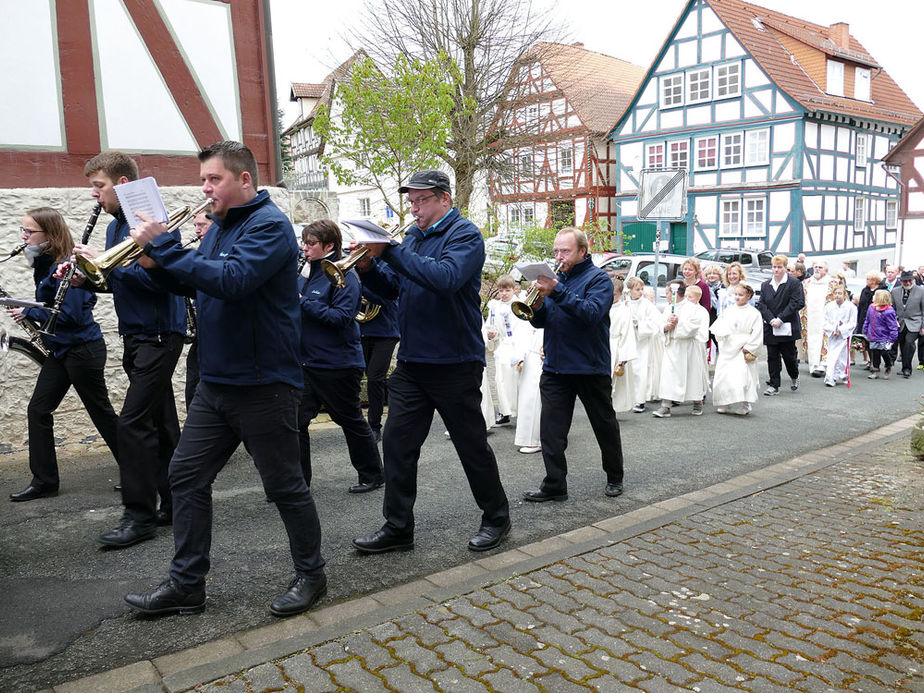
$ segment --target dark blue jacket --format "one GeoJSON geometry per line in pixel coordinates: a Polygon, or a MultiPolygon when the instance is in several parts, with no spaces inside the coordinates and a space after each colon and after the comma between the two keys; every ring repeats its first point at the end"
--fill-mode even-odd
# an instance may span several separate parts
{"type": "MultiPolygon", "coordinates": [[[[320,267],[321,259],[310,262],[310,274],[308,278],[298,277],[302,326],[301,331],[301,362],[303,366],[327,369],[363,368],[365,364],[361,345],[359,324],[355,319],[360,303],[360,283],[355,271],[346,273],[346,286],[341,289],[334,288],[320,267]]],[[[337,259],[332,254],[327,259],[337,259]]]]}
{"type": "Polygon", "coordinates": [[[299,359],[300,324],[296,268],[299,251],[292,225],[263,190],[249,204],[229,209],[224,220],[216,219],[196,250],[182,249],[177,239],[165,234],[148,244],[144,250],[174,279],[175,288],[191,287],[196,290],[198,326],[198,352],[201,381],[241,386],[284,382],[300,389],[302,381],[299,359]]]}
{"type": "Polygon", "coordinates": [[[589,254],[585,259],[573,266],[568,274],[558,273],[558,285],[535,312],[532,323],[535,327],[544,329],[544,356],[543,371],[557,374],[610,375],[609,312],[613,302],[613,284],[606,272],[594,266],[589,254]]]}
{"type": "MultiPolygon", "coordinates": [[[[101,339],[102,333],[92,314],[92,309],[98,299],[95,294],[82,288],[72,287],[68,291],[57,319],[54,336],[43,335],[43,341],[56,357],[61,358],[71,347],[101,339]]],[[[45,267],[45,276],[37,285],[35,294],[36,300],[52,307],[61,280],[52,276],[57,266],[50,257],[43,255],[36,260],[36,270],[40,264],[45,267]]],[[[48,320],[51,311],[46,308],[28,308],[22,313],[40,327],[48,320]]]]}
{"type": "MultiPolygon", "coordinates": [[[[394,298],[386,299],[371,289],[367,284],[363,283],[361,287],[361,294],[369,303],[380,306],[379,312],[373,320],[359,324],[361,337],[399,338],[399,334],[397,311],[397,302],[394,298]]],[[[382,263],[378,265],[379,272],[393,274],[386,264],[382,263]]]]}
{"type": "MultiPolygon", "coordinates": [[[[118,322],[119,335],[159,335],[171,333],[185,334],[186,329],[185,310],[183,299],[163,289],[157,280],[159,270],[146,271],[136,261],[127,267],[116,268],[107,276],[107,283],[113,296],[118,322]]],[[[107,227],[106,238],[106,250],[130,237],[130,228],[120,209],[115,218],[107,227]]],[[[178,230],[173,236],[179,240],[178,230]]]]}
{"type": "Polygon", "coordinates": [[[398,298],[398,322],[401,340],[397,356],[398,360],[421,363],[444,364],[475,362],[485,363],[485,346],[481,331],[480,293],[481,273],[485,255],[483,238],[477,227],[453,208],[436,228],[425,232],[414,226],[408,231],[403,243],[386,248],[370,269],[362,274],[362,281],[384,298],[398,298]],[[398,275],[393,283],[377,267],[384,260],[398,275]]]}

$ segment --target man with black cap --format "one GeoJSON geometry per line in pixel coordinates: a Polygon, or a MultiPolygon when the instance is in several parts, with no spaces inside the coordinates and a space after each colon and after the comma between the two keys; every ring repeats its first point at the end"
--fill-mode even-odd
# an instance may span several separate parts
{"type": "Polygon", "coordinates": [[[369,244],[371,259],[359,264],[363,283],[384,298],[397,298],[400,335],[397,365],[389,381],[389,413],[382,436],[385,477],[384,526],[371,535],[355,538],[352,544],[364,554],[413,549],[417,463],[435,411],[440,414],[465,471],[474,498],[482,512],[481,527],[468,544],[470,550],[483,551],[496,547],[510,530],[509,508],[493,451],[488,444],[480,407],[482,375],[485,365],[485,346],[481,331],[480,293],[481,273],[485,255],[483,239],[478,228],[453,207],[449,177],[439,170],[417,171],[398,192],[407,195],[415,222],[400,245],[369,244]],[[393,273],[378,270],[384,262],[393,273]]]}
{"type": "Polygon", "coordinates": [[[893,303],[900,328],[899,341],[901,352],[902,367],[901,374],[906,378],[910,378],[912,370],[911,366],[917,343],[918,337],[924,334],[924,287],[916,286],[914,276],[911,271],[903,270],[899,278],[900,284],[891,290],[893,303]]]}

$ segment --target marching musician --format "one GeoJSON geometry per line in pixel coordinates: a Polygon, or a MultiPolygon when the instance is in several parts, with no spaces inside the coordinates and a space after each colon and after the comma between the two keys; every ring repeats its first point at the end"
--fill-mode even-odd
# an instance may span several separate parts
{"type": "Polygon", "coordinates": [[[407,195],[416,222],[400,245],[368,244],[374,262],[365,261],[364,283],[384,298],[397,298],[401,334],[397,366],[389,380],[389,414],[382,437],[385,471],[384,526],[371,535],[355,538],[352,544],[364,554],[413,549],[418,458],[432,422],[434,410],[438,411],[447,428],[468,479],[471,492],[482,512],[481,527],[468,543],[469,550],[483,551],[496,547],[510,531],[509,505],[500,479],[495,454],[487,442],[485,423],[481,413],[481,388],[485,359],[485,346],[481,331],[480,286],[485,253],[482,233],[453,206],[449,177],[439,170],[426,170],[415,173],[399,192],[407,195]],[[398,277],[392,284],[377,266],[384,261],[398,277]]]}
{"type": "MultiPolygon", "coordinates": [[[[190,346],[187,352],[186,362],[185,403],[187,411],[190,405],[199,381],[198,352],[198,340],[196,334],[196,310],[194,300],[190,297],[186,297],[187,305],[187,331],[190,337],[190,346]]],[[[206,210],[197,214],[193,220],[193,227],[196,238],[200,242],[213,222],[208,218],[206,210]]]]}
{"type": "MultiPolygon", "coordinates": [[[[154,537],[157,525],[169,525],[172,521],[172,505],[166,470],[180,434],[172,383],[172,377],[184,343],[185,313],[182,298],[163,291],[144,267],[148,259],[142,258],[126,267],[115,267],[106,279],[113,296],[123,348],[122,365],[130,381],[119,417],[118,440],[124,514],[118,526],[99,537],[99,542],[110,548],[123,548],[154,537]]],[[[115,217],[107,228],[105,248],[110,248],[129,237],[130,228],[139,220],[126,220],[113,186],[138,179],[139,174],[136,162],[122,152],[108,150],[86,162],[84,173],[92,188],[92,195],[107,213],[115,217]]],[[[97,253],[89,246],[76,245],[75,253],[93,258],[97,253]]]]}
{"type": "Polygon", "coordinates": [[[297,290],[297,243],[291,223],[270,199],[267,191],[258,191],[257,164],[251,150],[236,141],[214,143],[199,154],[202,190],[212,201],[212,228],[196,250],[184,249],[163,224],[147,221],[132,231],[136,242],[168,275],[177,290],[195,290],[197,300],[200,380],[178,445],[169,468],[173,493],[175,552],[166,582],[149,592],[126,595],[129,605],[147,614],[198,613],[205,609],[205,579],[209,569],[212,520],[212,482],[242,441],[260,474],[267,498],[276,505],[286,530],[296,573],[287,591],[272,602],[270,612],[277,616],[290,616],[311,608],[326,591],[327,582],[320,550],[321,532],[315,505],[299,464],[297,417],[302,375],[299,360],[300,319],[297,290]]]}
{"type": "Polygon", "coordinates": [[[325,219],[306,225],[302,231],[302,249],[310,265],[310,275],[298,279],[301,316],[301,360],[304,385],[299,406],[298,422],[301,464],[307,484],[311,486],[311,464],[309,424],[317,415],[323,405],[335,423],[341,427],[345,436],[351,462],[358,474],[358,482],[347,489],[351,493],[365,493],[382,487],[384,480],[381,458],[372,431],[361,411],[360,392],[364,364],[359,325],[355,320],[360,304],[360,285],[355,270],[345,274],[346,286],[341,289],[333,286],[321,268],[321,260],[337,261],[341,256],[342,236],[337,222],[325,219]]]}
{"type": "MultiPolygon", "coordinates": [[[[27,409],[30,469],[33,475],[32,481],[23,491],[10,494],[10,500],[16,502],[29,501],[58,494],[59,478],[53,431],[53,415],[72,384],[101,436],[107,444],[114,457],[118,461],[117,417],[110,402],[104,375],[106,348],[100,327],[93,318],[92,309],[97,299],[96,295],[83,289],[73,289],[66,292],[60,306],[54,335],[43,335],[42,339],[49,352],[41,368],[27,409]]],[[[49,207],[40,207],[28,211],[23,218],[21,228],[22,238],[27,244],[25,256],[33,268],[37,300],[48,306],[54,305],[61,280],[53,277],[57,264],[70,258],[74,243],[65,221],[59,212],[49,207]]],[[[49,308],[15,308],[7,310],[17,322],[26,319],[41,325],[46,324],[50,315],[49,308]]]]}
{"type": "Polygon", "coordinates": [[[544,347],[545,357],[540,383],[541,412],[540,439],[546,474],[539,488],[523,492],[523,499],[530,502],[562,501],[567,499],[567,468],[565,454],[576,398],[581,399],[601,451],[602,464],[606,477],[605,496],[616,497],[623,493],[623,456],[620,433],[611,398],[611,372],[609,334],[609,313],[613,300],[613,284],[606,272],[592,264],[587,236],[577,228],[564,228],[556,236],[552,249],[560,268],[556,279],[540,275],[537,281],[540,299],[530,323],[535,327],[544,329],[544,347]]]}
{"type": "MultiPolygon", "coordinates": [[[[381,441],[382,417],[384,405],[387,400],[387,375],[399,338],[397,318],[397,302],[394,298],[389,299],[383,298],[366,285],[362,284],[362,296],[369,306],[377,306],[375,314],[360,323],[360,331],[365,367],[368,400],[367,419],[377,443],[381,441]]],[[[384,263],[377,266],[380,272],[392,273],[384,263]]],[[[376,309],[368,308],[367,313],[376,309]]]]}

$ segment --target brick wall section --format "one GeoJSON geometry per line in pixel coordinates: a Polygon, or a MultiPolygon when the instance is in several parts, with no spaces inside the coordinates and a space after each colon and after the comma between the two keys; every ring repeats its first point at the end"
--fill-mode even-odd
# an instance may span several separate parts
{"type": "MultiPolygon", "coordinates": [[[[4,203],[0,209],[0,248],[3,256],[21,243],[18,231],[24,211],[41,206],[50,206],[58,209],[65,217],[72,233],[78,241],[94,204],[87,188],[4,189],[4,203]]],[[[27,449],[27,431],[26,410],[39,368],[32,361],[17,353],[0,354],[0,455],[24,455],[27,449]]],[[[97,447],[105,447],[75,392],[71,389],[55,415],[55,436],[64,447],[59,452],[59,459],[66,461],[69,454],[80,454],[97,447]]],[[[106,370],[106,378],[114,408],[119,411],[128,382],[121,367],[121,347],[111,295],[101,294],[95,310],[95,316],[101,327],[109,349],[106,370]]],[[[0,285],[13,297],[32,299],[34,295],[32,272],[20,256],[0,265],[0,285]]],[[[199,187],[163,187],[161,191],[167,210],[200,202],[203,196],[199,187]]],[[[185,349],[174,376],[174,390],[181,422],[185,416],[183,393],[185,378],[185,349]]],[[[105,230],[112,217],[103,212],[97,223],[89,244],[101,249],[105,239],[105,230]]],[[[287,191],[279,188],[267,188],[275,203],[288,215],[289,199],[287,191]]],[[[25,332],[4,315],[0,324],[10,335],[24,336],[25,332]]],[[[191,223],[181,229],[184,239],[193,237],[191,223]]]]}

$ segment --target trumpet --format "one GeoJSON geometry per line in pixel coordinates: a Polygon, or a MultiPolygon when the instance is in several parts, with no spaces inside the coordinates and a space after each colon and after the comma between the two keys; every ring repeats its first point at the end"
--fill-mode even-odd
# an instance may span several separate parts
{"type": "MultiPolygon", "coordinates": [[[[523,301],[514,301],[511,305],[511,310],[517,318],[524,320],[531,320],[534,316],[535,312],[534,308],[539,296],[539,290],[538,285],[534,284],[529,290],[525,296],[523,301]]],[[[556,275],[561,268],[562,262],[557,262],[553,271],[556,275]]]]}
{"type": "MultiPolygon", "coordinates": [[[[326,259],[321,261],[321,268],[324,273],[332,285],[337,289],[346,287],[346,274],[368,254],[369,248],[360,244],[350,255],[335,262],[326,259]]],[[[397,238],[407,229],[414,225],[415,221],[397,229],[389,234],[388,241],[397,238]]]]}
{"type": "MultiPolygon", "coordinates": [[[[79,254],[76,258],[77,265],[88,281],[99,290],[105,290],[107,286],[106,277],[115,269],[119,267],[127,267],[141,255],[143,249],[136,244],[133,238],[127,238],[93,259],[79,254]]],[[[210,197],[192,210],[188,205],[171,212],[168,219],[166,233],[171,233],[193,218],[213,203],[210,197]]]]}

